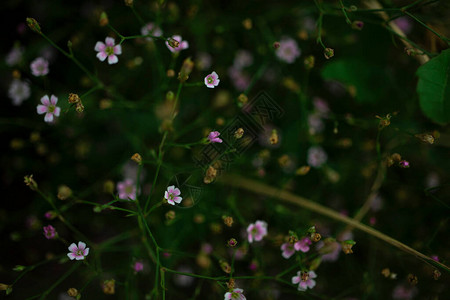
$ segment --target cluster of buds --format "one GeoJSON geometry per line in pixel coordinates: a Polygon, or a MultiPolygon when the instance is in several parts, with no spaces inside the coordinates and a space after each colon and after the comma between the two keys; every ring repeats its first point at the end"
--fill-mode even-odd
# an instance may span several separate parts
{"type": "Polygon", "coordinates": [[[237,246],[238,243],[236,239],[234,238],[232,238],[228,240],[227,245],[228,247],[232,247],[232,248],[236,246],[237,246]]]}
{"type": "Polygon", "coordinates": [[[324,52],[324,57],[327,59],[329,59],[333,57],[334,55],[334,49],[330,48],[325,48],[323,54],[324,52]]]}
{"type": "Polygon", "coordinates": [[[38,186],[38,185],[34,179],[33,180],[33,175],[28,175],[24,177],[24,181],[26,185],[30,187],[31,190],[37,190],[38,186]]]}
{"type": "Polygon", "coordinates": [[[229,227],[233,227],[232,226],[234,222],[233,218],[230,216],[224,216],[222,217],[225,225],[229,227]]]}
{"type": "Polygon", "coordinates": [[[82,103],[81,99],[77,94],[71,93],[70,93],[68,98],[68,102],[73,105],[75,105],[75,109],[77,113],[82,113],[84,110],[84,106],[82,103]]]}
{"type": "Polygon", "coordinates": [[[180,80],[180,82],[185,82],[188,78],[194,67],[194,63],[191,59],[190,57],[184,60],[180,71],[178,74],[178,80],[180,80]]]}
{"type": "Polygon", "coordinates": [[[342,250],[345,254],[352,254],[353,252],[352,248],[356,243],[355,241],[351,240],[348,240],[341,242],[342,250]]]}
{"type": "Polygon", "coordinates": [[[138,165],[142,165],[142,156],[138,153],[136,153],[132,155],[131,160],[132,160],[138,164],[138,165]]]}
{"type": "Polygon", "coordinates": [[[205,184],[208,184],[212,182],[216,179],[217,175],[217,169],[212,166],[209,166],[207,170],[203,181],[204,181],[205,184]]]}
{"type": "Polygon", "coordinates": [[[385,117],[381,117],[377,115],[376,114],[376,118],[380,120],[379,123],[379,130],[381,130],[390,125],[391,114],[387,114],[385,117]]]}
{"type": "Polygon", "coordinates": [[[315,64],[315,57],[311,55],[307,56],[304,60],[304,62],[305,68],[309,70],[313,68],[315,64]]]}

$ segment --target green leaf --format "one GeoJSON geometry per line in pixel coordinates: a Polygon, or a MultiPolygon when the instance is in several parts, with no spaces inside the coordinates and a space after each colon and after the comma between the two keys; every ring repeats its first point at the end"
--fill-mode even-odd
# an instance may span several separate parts
{"type": "Polygon", "coordinates": [[[450,121],[450,49],[442,51],[440,55],[439,55],[420,67],[416,73],[419,79],[417,87],[417,92],[419,95],[421,109],[425,115],[434,121],[440,123],[446,123],[450,121]]]}
{"type": "Polygon", "coordinates": [[[322,69],[322,77],[327,80],[336,80],[344,84],[348,88],[352,86],[355,92],[355,101],[362,103],[375,103],[384,97],[385,89],[388,83],[387,80],[387,76],[382,68],[365,60],[354,58],[344,58],[331,61],[322,69]]]}

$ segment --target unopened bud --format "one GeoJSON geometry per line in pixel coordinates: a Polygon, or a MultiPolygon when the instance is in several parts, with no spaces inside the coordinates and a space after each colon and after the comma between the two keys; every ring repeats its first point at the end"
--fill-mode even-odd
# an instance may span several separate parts
{"type": "Polygon", "coordinates": [[[362,30],[364,26],[364,22],[358,20],[354,20],[356,21],[353,21],[351,27],[354,29],[358,30],[362,30]]]}
{"type": "Polygon", "coordinates": [[[223,220],[225,225],[229,227],[233,227],[232,226],[234,222],[233,218],[230,216],[223,216],[223,220]]]}
{"type": "Polygon", "coordinates": [[[110,180],[108,180],[104,182],[103,189],[105,193],[112,194],[114,191],[114,182],[110,180]]]}
{"type": "Polygon", "coordinates": [[[232,278],[230,278],[229,283],[228,281],[227,286],[229,290],[233,290],[235,286],[235,280],[232,278]]]}
{"type": "Polygon", "coordinates": [[[395,162],[400,162],[401,160],[402,159],[400,154],[396,153],[395,153],[391,155],[392,160],[395,162]]]}
{"type": "Polygon", "coordinates": [[[433,274],[433,278],[434,280],[438,280],[440,278],[441,274],[441,272],[439,270],[435,269],[434,268],[433,274]]]}
{"type": "Polygon", "coordinates": [[[100,16],[99,23],[100,26],[103,27],[107,25],[108,25],[109,22],[108,17],[106,13],[107,12],[102,12],[100,16]]]}
{"type": "Polygon", "coordinates": [[[81,101],[80,96],[79,98],[78,94],[70,93],[69,92],[68,101],[71,104],[75,104],[81,101]]]}
{"type": "Polygon", "coordinates": [[[41,30],[41,29],[37,21],[33,18],[26,18],[26,22],[29,28],[33,31],[40,34],[42,33],[41,30]]]}
{"type": "Polygon", "coordinates": [[[81,102],[81,101],[77,103],[76,104],[76,105],[75,109],[77,113],[82,113],[84,110],[84,106],[81,102]]]}
{"type": "Polygon", "coordinates": [[[278,42],[274,42],[273,44],[273,48],[275,49],[278,49],[280,46],[280,42],[276,41],[278,42]]]}
{"type": "Polygon", "coordinates": [[[227,245],[230,247],[235,247],[238,243],[236,239],[232,238],[229,240],[228,239],[227,245]]]}
{"type": "Polygon", "coordinates": [[[170,221],[175,219],[176,215],[175,211],[171,210],[169,211],[165,214],[166,220],[170,221]]]}
{"type": "Polygon", "coordinates": [[[279,140],[279,136],[278,135],[277,130],[273,129],[271,135],[269,139],[270,144],[273,145],[278,144],[279,140]]]}
{"type": "Polygon", "coordinates": [[[381,117],[377,115],[376,118],[378,118],[380,120],[379,123],[379,128],[380,130],[390,125],[390,120],[391,116],[392,115],[388,114],[384,117],[381,117]]]}
{"type": "Polygon", "coordinates": [[[34,179],[33,180],[33,175],[28,175],[24,177],[24,181],[26,185],[30,187],[31,190],[37,190],[38,186],[38,185],[34,179]]]}
{"type": "Polygon", "coordinates": [[[414,136],[420,140],[425,143],[432,144],[434,143],[435,139],[433,136],[434,135],[428,134],[417,134],[414,136]]]}
{"type": "Polygon", "coordinates": [[[315,63],[315,57],[311,55],[307,56],[304,60],[304,64],[306,69],[312,69],[314,67],[315,63]]]}
{"type": "Polygon", "coordinates": [[[325,48],[324,51],[324,57],[327,59],[329,59],[333,57],[334,55],[334,49],[330,48],[325,48]]]}
{"type": "Polygon", "coordinates": [[[228,274],[231,273],[232,268],[231,267],[229,263],[225,261],[221,260],[220,262],[219,260],[219,263],[221,267],[221,268],[224,272],[228,274]]]}
{"type": "Polygon", "coordinates": [[[61,200],[65,200],[70,197],[71,197],[72,193],[72,190],[66,185],[61,185],[58,187],[58,191],[57,198],[61,200]]]}
{"type": "Polygon", "coordinates": [[[124,0],[125,5],[130,7],[133,6],[134,2],[133,0],[124,0]]]}
{"type": "Polygon", "coordinates": [[[180,43],[179,41],[175,40],[175,39],[170,37],[169,39],[168,37],[168,42],[169,46],[173,47],[171,48],[175,48],[179,47],[180,43]]]}
{"type": "Polygon", "coordinates": [[[168,69],[166,73],[167,77],[171,78],[175,76],[175,71],[171,69],[168,69]]]}
{"type": "Polygon", "coordinates": [[[309,166],[303,166],[299,168],[298,168],[295,173],[297,175],[303,176],[304,175],[308,174],[309,170],[310,172],[311,167],[309,166]]]}
{"type": "Polygon", "coordinates": [[[418,283],[418,278],[417,276],[412,274],[408,274],[408,277],[407,278],[410,285],[417,285],[418,283]]]}
{"type": "Polygon", "coordinates": [[[248,98],[245,94],[241,93],[238,97],[238,102],[242,105],[246,104],[248,102],[248,98]]]}
{"type": "Polygon", "coordinates": [[[318,233],[312,233],[311,235],[311,239],[313,242],[317,242],[321,240],[321,235],[318,233]]]}
{"type": "Polygon", "coordinates": [[[112,295],[115,294],[115,280],[113,279],[109,279],[111,280],[106,280],[103,282],[102,289],[104,293],[108,295],[112,295]]]}
{"type": "Polygon", "coordinates": [[[387,278],[389,277],[391,273],[389,268],[384,268],[381,272],[382,275],[387,278]]]}
{"type": "Polygon", "coordinates": [[[352,247],[357,243],[352,240],[346,240],[348,241],[341,242],[342,250],[345,254],[352,254],[353,252],[352,247]]]}
{"type": "Polygon", "coordinates": [[[12,75],[13,78],[15,79],[19,79],[21,78],[21,74],[19,70],[13,70],[12,75]]]}
{"type": "Polygon", "coordinates": [[[188,78],[194,67],[194,63],[191,59],[190,57],[184,60],[180,71],[178,75],[178,80],[180,80],[180,82],[185,82],[188,78]]]}
{"type": "Polygon", "coordinates": [[[243,138],[242,137],[244,134],[244,130],[243,128],[239,128],[235,131],[234,136],[237,139],[243,138]]]}
{"type": "Polygon", "coordinates": [[[79,294],[78,290],[74,288],[70,288],[67,290],[67,294],[71,297],[77,297],[79,294]]]}
{"type": "Polygon", "coordinates": [[[245,29],[250,30],[252,28],[253,24],[251,19],[250,18],[246,18],[246,19],[242,21],[242,24],[245,29]]]}
{"type": "Polygon", "coordinates": [[[132,160],[138,164],[141,165],[142,163],[142,158],[140,154],[138,153],[136,153],[132,155],[131,160],[132,160]]]}

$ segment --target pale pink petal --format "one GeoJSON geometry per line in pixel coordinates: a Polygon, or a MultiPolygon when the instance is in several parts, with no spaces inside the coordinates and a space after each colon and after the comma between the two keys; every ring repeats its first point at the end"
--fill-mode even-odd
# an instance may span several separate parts
{"type": "Polygon", "coordinates": [[[183,38],[179,35],[175,35],[171,37],[173,38],[173,39],[181,43],[182,39],[183,38]]]}
{"type": "Polygon", "coordinates": [[[78,260],[84,260],[85,257],[82,255],[75,255],[75,259],[78,260]]]}
{"type": "Polygon", "coordinates": [[[73,243],[68,247],[69,251],[74,252],[76,252],[78,249],[76,244],[74,243],[73,243]]]}
{"type": "Polygon", "coordinates": [[[312,278],[316,278],[317,276],[315,272],[313,271],[309,271],[309,277],[312,278]]]}
{"type": "Polygon", "coordinates": [[[115,42],[114,38],[108,37],[105,39],[106,46],[113,47],[114,47],[115,42]]]}
{"type": "Polygon", "coordinates": [[[57,118],[58,117],[60,116],[60,111],[61,111],[60,107],[55,107],[54,114],[57,118]]]}
{"type": "Polygon", "coordinates": [[[106,46],[104,43],[99,41],[99,42],[96,43],[95,47],[95,51],[103,52],[105,50],[106,46]]]}
{"type": "Polygon", "coordinates": [[[121,45],[118,45],[114,47],[114,54],[120,55],[121,53],[122,55],[122,50],[121,45]]]}
{"type": "Polygon", "coordinates": [[[173,205],[175,205],[174,201],[169,199],[167,200],[168,204],[173,205]]]}
{"type": "Polygon", "coordinates": [[[175,193],[174,192],[175,187],[173,184],[171,187],[170,185],[167,189],[167,191],[171,194],[175,193]]]}
{"type": "Polygon", "coordinates": [[[307,285],[305,281],[302,281],[299,283],[298,290],[303,291],[305,291],[307,289],[307,285]]]}
{"type": "Polygon", "coordinates": [[[118,57],[115,55],[112,55],[108,56],[108,63],[110,64],[114,64],[118,62],[118,57]]]}
{"type": "Polygon", "coordinates": [[[120,190],[126,189],[125,188],[125,184],[123,182],[119,182],[117,185],[117,189],[120,190]]]}
{"type": "Polygon", "coordinates": [[[89,249],[91,248],[87,248],[83,251],[83,255],[86,256],[89,254],[89,249]]]}
{"type": "Polygon", "coordinates": [[[178,188],[176,188],[173,190],[173,194],[176,196],[179,196],[181,192],[180,191],[178,188]]]}
{"type": "Polygon", "coordinates": [[[292,283],[294,284],[298,284],[300,281],[300,276],[295,276],[293,277],[292,278],[292,283]]]}
{"type": "Polygon", "coordinates": [[[86,248],[86,244],[83,242],[79,241],[78,244],[78,249],[80,250],[84,250],[86,248]]]}
{"type": "Polygon", "coordinates": [[[47,106],[50,105],[50,101],[48,95],[46,95],[41,98],[41,103],[47,106]]]}
{"type": "Polygon", "coordinates": [[[165,191],[164,197],[165,199],[169,199],[169,195],[168,191],[165,191]]]}
{"type": "Polygon", "coordinates": [[[75,255],[72,253],[68,253],[67,256],[71,259],[69,260],[74,260],[75,259],[75,255]]]}
{"type": "Polygon", "coordinates": [[[232,291],[240,294],[242,294],[243,290],[238,288],[237,288],[232,291]]]}
{"type": "Polygon", "coordinates": [[[314,280],[310,279],[306,281],[307,286],[311,289],[316,285],[316,282],[314,280]]]}
{"type": "Polygon", "coordinates": [[[214,70],[211,74],[215,81],[216,80],[218,79],[218,75],[214,70]]]}
{"type": "Polygon", "coordinates": [[[52,122],[54,118],[52,113],[47,113],[45,116],[44,121],[47,122],[52,122]]]}
{"type": "Polygon", "coordinates": [[[42,105],[38,105],[37,108],[37,113],[39,114],[43,114],[47,112],[48,108],[47,106],[42,105]]]}
{"type": "Polygon", "coordinates": [[[214,85],[212,84],[207,83],[206,86],[209,88],[214,88],[214,85]]]}
{"type": "Polygon", "coordinates": [[[229,292],[228,291],[225,295],[224,300],[231,300],[232,298],[232,294],[229,292]]]}
{"type": "Polygon", "coordinates": [[[173,201],[177,203],[180,203],[182,201],[182,197],[174,197],[173,201]]]}
{"type": "Polygon", "coordinates": [[[107,55],[103,50],[102,52],[100,52],[96,55],[97,57],[100,61],[104,61],[108,56],[107,55]]]}
{"type": "Polygon", "coordinates": [[[188,49],[189,47],[189,45],[187,41],[183,41],[181,42],[179,47],[181,48],[179,49],[188,49]]]}
{"type": "Polygon", "coordinates": [[[52,95],[51,96],[51,103],[52,105],[56,105],[58,101],[58,98],[56,96],[52,95]]]}

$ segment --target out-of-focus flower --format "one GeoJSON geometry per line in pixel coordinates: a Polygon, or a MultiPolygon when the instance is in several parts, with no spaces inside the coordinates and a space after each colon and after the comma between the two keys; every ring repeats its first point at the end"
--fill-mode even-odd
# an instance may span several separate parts
{"type": "Polygon", "coordinates": [[[117,183],[118,197],[121,199],[132,200],[136,200],[136,193],[137,191],[135,182],[131,179],[129,178],[125,180],[117,183]]]}
{"type": "Polygon", "coordinates": [[[316,284],[314,278],[318,277],[314,271],[304,272],[298,271],[296,276],[292,277],[292,283],[295,284],[299,284],[298,286],[298,290],[301,291],[306,291],[307,289],[308,288],[313,289],[316,284]]]}
{"type": "Polygon", "coordinates": [[[38,77],[39,76],[44,76],[48,74],[49,72],[49,66],[48,68],[49,63],[47,60],[41,57],[39,57],[32,61],[32,62],[30,65],[31,70],[33,75],[38,77]]]}
{"type": "Polygon", "coordinates": [[[8,93],[9,98],[13,100],[12,103],[17,106],[21,104],[22,102],[30,97],[31,92],[29,83],[26,82],[19,79],[14,79],[11,84],[9,88],[8,93]]]}
{"type": "Polygon", "coordinates": [[[214,143],[222,143],[223,141],[223,140],[219,138],[220,133],[217,131],[212,131],[214,132],[210,132],[210,133],[207,138],[208,138],[209,142],[214,143]]]}
{"type": "Polygon", "coordinates": [[[171,186],[169,186],[165,192],[164,198],[166,199],[169,204],[174,205],[177,203],[179,204],[182,200],[182,197],[180,197],[181,191],[173,185],[171,186]]]}
{"type": "MultiPolygon", "coordinates": [[[[153,23],[148,23],[142,27],[141,30],[141,34],[144,35],[149,35],[153,36],[158,37],[162,36],[163,33],[162,30],[153,23]]],[[[144,38],[148,41],[152,41],[154,39],[150,37],[148,37],[144,38]]]]}
{"type": "Polygon", "coordinates": [[[308,122],[309,130],[310,134],[314,135],[315,134],[320,133],[324,130],[325,126],[325,125],[320,115],[316,113],[314,113],[308,115],[308,122]]]}
{"type": "Polygon", "coordinates": [[[327,155],[323,148],[319,146],[314,146],[308,149],[307,160],[308,164],[313,167],[317,168],[323,165],[327,160],[327,155]]]}
{"type": "Polygon", "coordinates": [[[204,81],[205,85],[209,88],[213,88],[216,86],[218,86],[220,81],[219,78],[218,74],[214,71],[213,72],[205,77],[204,81]]]}
{"type": "Polygon", "coordinates": [[[142,261],[136,261],[133,266],[133,269],[136,273],[141,272],[143,271],[144,267],[144,265],[142,261]]]}
{"type": "Polygon", "coordinates": [[[241,70],[234,67],[230,67],[228,70],[228,74],[231,79],[234,86],[238,91],[244,91],[248,87],[250,83],[250,79],[249,75],[241,70]]]}
{"type": "Polygon", "coordinates": [[[323,117],[327,117],[330,110],[328,105],[326,101],[321,98],[317,97],[316,96],[313,100],[313,105],[315,110],[323,117]]]}
{"type": "Polygon", "coordinates": [[[212,64],[212,59],[211,55],[205,52],[199,52],[196,59],[196,65],[199,70],[206,70],[210,68],[212,64]]]}
{"type": "Polygon", "coordinates": [[[43,227],[44,235],[47,239],[54,239],[57,235],[56,229],[51,225],[48,225],[43,227]]]}
{"type": "Polygon", "coordinates": [[[409,34],[411,31],[412,27],[412,23],[410,18],[406,16],[402,16],[402,17],[397,18],[393,21],[405,34],[409,34]]]}
{"type": "Polygon", "coordinates": [[[19,63],[21,60],[23,56],[24,50],[24,48],[19,46],[14,46],[8,54],[5,59],[6,64],[10,67],[11,67],[19,63]]]}
{"type": "Polygon", "coordinates": [[[392,294],[392,298],[394,299],[403,300],[408,300],[413,299],[416,294],[417,294],[417,288],[415,287],[411,287],[404,285],[397,285],[394,289],[392,294]]]}
{"type": "Polygon", "coordinates": [[[243,294],[243,290],[238,288],[235,288],[230,292],[225,293],[224,298],[224,300],[246,300],[246,298],[243,294]]]}
{"type": "Polygon", "coordinates": [[[264,238],[263,237],[267,235],[267,228],[268,224],[264,221],[259,220],[254,223],[250,224],[247,228],[248,240],[250,244],[254,241],[260,241],[264,238]]]}
{"type": "Polygon", "coordinates": [[[105,61],[106,58],[108,58],[108,64],[114,64],[118,62],[118,57],[116,56],[122,54],[122,50],[121,45],[115,45],[115,41],[114,38],[108,37],[107,37],[104,43],[100,41],[97,42],[94,49],[98,52],[97,57],[100,61],[105,61]]]}
{"type": "Polygon", "coordinates": [[[294,244],[288,242],[281,244],[282,255],[285,259],[289,259],[295,252],[294,244]]]}
{"type": "Polygon", "coordinates": [[[312,243],[311,239],[309,237],[305,237],[303,238],[294,244],[294,247],[296,251],[300,251],[305,253],[309,251],[310,249],[309,245],[313,244],[312,243]]]}
{"type": "Polygon", "coordinates": [[[86,244],[83,242],[79,241],[78,244],[78,246],[74,243],[71,244],[68,248],[70,252],[66,255],[72,260],[75,260],[73,259],[80,260],[84,260],[85,258],[89,253],[89,248],[86,248],[86,244]]]}
{"type": "Polygon", "coordinates": [[[42,106],[41,104],[37,106],[37,113],[40,114],[44,114],[45,112],[45,116],[44,121],[50,123],[54,121],[54,117],[59,117],[61,111],[60,107],[56,106],[58,99],[55,95],[51,95],[50,100],[48,95],[44,95],[41,99],[42,106]]]}
{"type": "Polygon", "coordinates": [[[235,55],[234,61],[233,64],[233,68],[240,70],[249,66],[253,64],[253,56],[250,51],[244,50],[238,50],[235,55]]]}
{"type": "MultiPolygon", "coordinates": [[[[191,285],[194,281],[194,277],[189,276],[180,274],[176,274],[173,278],[176,285],[183,287],[187,287],[191,285]]],[[[180,266],[177,270],[178,272],[187,273],[191,273],[192,271],[192,269],[190,267],[186,266],[180,266]]]]}
{"type": "Polygon", "coordinates": [[[283,37],[280,42],[280,47],[276,50],[276,54],[279,59],[285,62],[290,64],[295,62],[295,61],[301,54],[301,50],[299,49],[297,44],[295,40],[289,37],[283,37]]]}
{"type": "Polygon", "coordinates": [[[173,53],[177,53],[181,51],[182,50],[187,49],[189,48],[189,44],[187,41],[183,41],[181,36],[177,35],[174,35],[170,40],[165,42],[166,45],[169,50],[173,53]]]}

